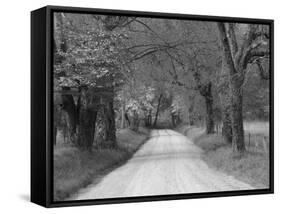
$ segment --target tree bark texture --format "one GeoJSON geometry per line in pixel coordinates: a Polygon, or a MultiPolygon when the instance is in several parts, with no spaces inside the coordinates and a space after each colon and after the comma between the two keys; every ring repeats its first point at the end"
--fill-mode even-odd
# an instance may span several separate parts
{"type": "Polygon", "coordinates": [[[79,120],[78,137],[78,144],[79,148],[89,150],[91,150],[92,146],[93,146],[95,129],[95,124],[97,112],[90,108],[81,108],[79,116],[79,120]]]}
{"type": "Polygon", "coordinates": [[[231,80],[231,89],[232,93],[231,100],[231,110],[232,130],[232,135],[233,133],[232,140],[232,144],[234,152],[238,152],[241,153],[245,152],[244,134],[243,121],[243,101],[242,84],[236,81],[232,82],[231,80]]]}
{"type": "Polygon", "coordinates": [[[81,90],[81,94],[78,102],[79,106],[79,113],[78,118],[79,116],[78,129],[78,136],[77,143],[79,148],[82,149],[91,150],[93,145],[95,133],[95,125],[97,114],[97,109],[93,107],[93,104],[98,101],[96,100],[92,94],[87,93],[87,88],[82,88],[81,90]]]}
{"type": "Polygon", "coordinates": [[[223,56],[222,65],[222,69],[220,75],[218,91],[219,91],[219,95],[221,104],[222,120],[222,135],[225,141],[230,144],[232,143],[232,129],[231,110],[231,99],[229,77],[229,73],[228,69],[229,69],[224,57],[223,56]]]}
{"type": "Polygon", "coordinates": [[[105,148],[114,147],[116,146],[116,133],[115,120],[115,116],[113,104],[113,97],[108,97],[108,98],[104,100],[103,104],[100,107],[97,114],[96,125],[96,141],[97,147],[105,148]]]}
{"type": "Polygon", "coordinates": [[[229,106],[222,108],[222,135],[225,141],[230,144],[232,143],[232,124],[231,117],[230,106],[229,106]]]}
{"type": "Polygon", "coordinates": [[[245,63],[240,61],[239,62],[240,52],[236,57],[237,49],[237,44],[235,34],[230,32],[232,30],[231,25],[229,26],[228,31],[229,32],[227,35],[227,29],[224,23],[218,23],[218,26],[220,37],[223,47],[224,56],[229,68],[229,78],[231,98],[231,109],[232,131],[232,145],[233,151],[242,154],[245,152],[244,134],[243,123],[243,87],[244,77],[245,63]]]}
{"type": "MultiPolygon", "coordinates": [[[[67,113],[66,122],[67,126],[68,138],[69,143],[74,144],[76,144],[77,136],[76,127],[77,129],[78,121],[78,115],[77,108],[74,101],[73,96],[68,94],[63,94],[61,95],[62,101],[62,109],[67,113]]],[[[64,88],[64,90],[69,90],[69,88],[64,88]]]]}
{"type": "Polygon", "coordinates": [[[101,106],[98,110],[96,121],[95,141],[95,146],[98,147],[102,148],[105,140],[106,131],[105,112],[104,106],[101,106]]]}

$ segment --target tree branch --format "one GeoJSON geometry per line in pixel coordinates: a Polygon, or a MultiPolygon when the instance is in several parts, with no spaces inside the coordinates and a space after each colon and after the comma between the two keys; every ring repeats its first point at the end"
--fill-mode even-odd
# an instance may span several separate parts
{"type": "MultiPolygon", "coordinates": [[[[185,84],[180,81],[179,81],[177,73],[175,64],[174,63],[174,58],[167,50],[166,52],[168,56],[169,56],[173,71],[172,73],[168,68],[168,72],[172,77],[173,79],[172,84],[173,84],[183,87],[188,90],[195,90],[197,89],[193,87],[189,87],[185,84]]],[[[177,63],[181,64],[178,62],[177,62],[177,63]]]]}
{"type": "Polygon", "coordinates": [[[262,79],[267,80],[269,80],[270,76],[270,69],[267,73],[265,70],[262,65],[260,60],[257,60],[256,63],[259,69],[259,73],[262,79]]]}
{"type": "Polygon", "coordinates": [[[234,27],[235,24],[233,23],[229,23],[228,26],[228,30],[227,34],[228,36],[228,40],[230,44],[232,56],[234,58],[238,50],[237,41],[234,29],[235,25],[234,27]]]}
{"type": "Polygon", "coordinates": [[[240,63],[244,64],[245,59],[249,53],[252,49],[252,44],[255,38],[256,29],[256,25],[250,24],[249,25],[249,30],[243,43],[240,49],[237,54],[236,59],[238,63],[240,63]]]}
{"type": "Polygon", "coordinates": [[[235,66],[234,61],[232,57],[231,50],[229,43],[229,41],[227,37],[225,25],[225,24],[220,22],[218,23],[217,24],[219,31],[219,33],[223,47],[224,51],[223,50],[228,66],[229,64],[231,74],[233,75],[235,72],[235,66]]]}
{"type": "Polygon", "coordinates": [[[247,55],[246,55],[242,65],[245,70],[247,66],[247,65],[252,62],[256,60],[254,59],[268,57],[269,55],[270,54],[268,49],[259,49],[253,48],[255,49],[250,50],[247,55]]]}
{"type": "Polygon", "coordinates": [[[135,54],[129,61],[129,63],[135,60],[138,60],[146,56],[156,52],[167,51],[165,50],[171,49],[179,45],[179,44],[172,45],[168,44],[170,45],[160,45],[155,47],[151,47],[141,51],[140,52],[135,54]]]}
{"type": "Polygon", "coordinates": [[[151,28],[146,24],[145,23],[141,21],[136,19],[135,22],[136,22],[142,25],[150,31],[157,37],[166,44],[169,44],[165,41],[167,40],[165,40],[161,37],[151,28]]]}

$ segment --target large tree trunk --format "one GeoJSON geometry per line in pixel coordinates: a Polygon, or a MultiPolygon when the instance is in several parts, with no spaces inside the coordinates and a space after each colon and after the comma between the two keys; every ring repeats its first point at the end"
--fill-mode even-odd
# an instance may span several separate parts
{"type": "Polygon", "coordinates": [[[232,82],[231,80],[231,89],[232,93],[231,102],[231,109],[232,129],[232,135],[233,133],[232,140],[232,144],[234,152],[244,153],[245,151],[244,135],[243,120],[243,100],[242,89],[242,85],[238,79],[238,83],[237,80],[233,80],[232,82]]]}
{"type": "Polygon", "coordinates": [[[232,106],[224,106],[222,110],[222,135],[225,141],[230,144],[232,143],[232,127],[231,114],[230,107],[232,106]]]}
{"type": "Polygon", "coordinates": [[[206,106],[206,133],[209,134],[213,133],[215,132],[214,127],[214,118],[213,103],[212,86],[211,82],[210,82],[204,86],[200,88],[200,94],[204,97],[206,106]]]}
{"type": "Polygon", "coordinates": [[[155,127],[157,125],[157,121],[159,113],[160,106],[162,97],[163,96],[162,93],[159,97],[158,101],[158,105],[157,108],[154,122],[153,126],[155,127]]]}
{"type": "Polygon", "coordinates": [[[97,103],[92,103],[98,100],[93,99],[92,95],[88,94],[87,93],[87,88],[82,88],[81,91],[81,95],[78,101],[79,107],[79,111],[78,118],[79,116],[78,134],[78,138],[77,143],[79,148],[82,149],[91,150],[93,144],[95,133],[95,125],[97,114],[97,109],[93,105],[97,103]]]}
{"type": "Polygon", "coordinates": [[[105,110],[105,106],[101,106],[98,110],[95,129],[95,142],[97,147],[104,147],[104,143],[106,136],[105,138],[106,132],[106,121],[105,110]]]}
{"type": "Polygon", "coordinates": [[[219,90],[219,94],[222,110],[222,135],[225,141],[230,144],[232,143],[232,129],[231,110],[231,97],[230,92],[229,73],[229,68],[225,60],[225,57],[223,57],[222,64],[222,69],[220,75],[219,90]]]}
{"type": "MultiPolygon", "coordinates": [[[[217,23],[220,37],[223,47],[223,53],[229,69],[230,90],[231,94],[231,109],[232,131],[233,136],[232,139],[232,146],[234,151],[242,155],[245,151],[244,135],[243,122],[243,97],[242,93],[244,78],[244,71],[246,68],[242,60],[242,66],[240,62],[234,57],[237,52],[237,45],[235,35],[231,30],[234,29],[229,27],[229,32],[227,35],[227,29],[224,23],[217,23]]],[[[240,55],[236,55],[239,57],[242,55],[238,52],[240,55]]]]}
{"type": "MultiPolygon", "coordinates": [[[[76,129],[78,122],[78,115],[77,108],[74,101],[73,96],[68,94],[63,94],[61,95],[62,99],[62,109],[67,113],[66,122],[68,135],[68,139],[69,143],[74,144],[76,144],[77,136],[76,129]]],[[[71,90],[68,88],[63,88],[63,90],[71,90]]]]}
{"type": "Polygon", "coordinates": [[[78,138],[78,144],[79,148],[89,150],[91,150],[94,140],[95,127],[95,123],[97,114],[97,111],[92,110],[94,109],[86,108],[81,108],[80,110],[79,119],[78,138]]]}

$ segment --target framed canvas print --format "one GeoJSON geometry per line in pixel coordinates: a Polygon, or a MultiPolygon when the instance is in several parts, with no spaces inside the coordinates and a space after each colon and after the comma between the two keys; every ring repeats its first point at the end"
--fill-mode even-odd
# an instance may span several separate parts
{"type": "Polygon", "coordinates": [[[148,12],[124,11],[68,7],[48,6],[31,12],[31,198],[32,202],[49,207],[181,199],[273,193],[273,20],[176,14],[148,12]]]}

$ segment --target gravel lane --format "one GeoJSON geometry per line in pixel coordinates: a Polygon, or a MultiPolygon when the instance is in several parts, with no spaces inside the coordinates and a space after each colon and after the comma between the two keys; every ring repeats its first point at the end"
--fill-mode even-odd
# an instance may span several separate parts
{"type": "Polygon", "coordinates": [[[253,189],[253,187],[230,176],[210,168],[206,164],[201,158],[202,150],[198,147],[190,140],[183,135],[172,130],[165,129],[161,130],[152,130],[150,138],[134,155],[126,164],[113,171],[106,176],[96,185],[90,185],[86,188],[80,190],[71,200],[93,199],[138,196],[161,195],[187,193],[210,192],[237,190],[244,190],[253,189]]]}

